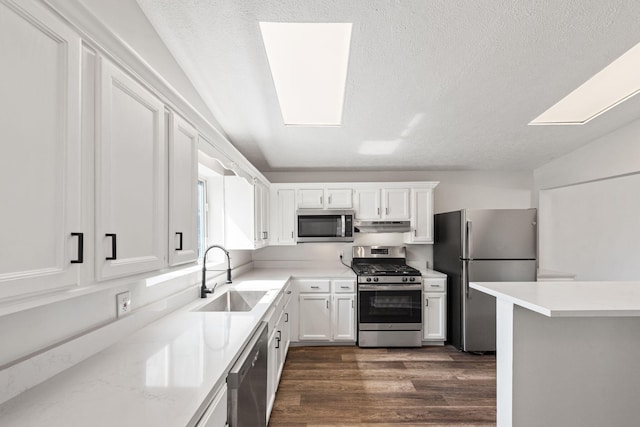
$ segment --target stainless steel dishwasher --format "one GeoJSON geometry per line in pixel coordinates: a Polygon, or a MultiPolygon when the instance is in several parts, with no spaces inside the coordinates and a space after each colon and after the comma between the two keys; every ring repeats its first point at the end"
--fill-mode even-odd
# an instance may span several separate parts
{"type": "Polygon", "coordinates": [[[229,373],[227,379],[227,384],[229,392],[228,399],[228,420],[231,427],[266,427],[267,389],[267,346],[268,342],[267,323],[263,322],[256,331],[229,373]]]}

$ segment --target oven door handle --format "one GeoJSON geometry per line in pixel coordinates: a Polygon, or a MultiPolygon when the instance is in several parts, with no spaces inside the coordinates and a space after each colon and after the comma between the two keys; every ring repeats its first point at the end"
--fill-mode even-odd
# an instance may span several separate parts
{"type": "Polygon", "coordinates": [[[358,284],[358,290],[363,291],[405,291],[422,290],[422,284],[408,285],[378,285],[358,284]]]}

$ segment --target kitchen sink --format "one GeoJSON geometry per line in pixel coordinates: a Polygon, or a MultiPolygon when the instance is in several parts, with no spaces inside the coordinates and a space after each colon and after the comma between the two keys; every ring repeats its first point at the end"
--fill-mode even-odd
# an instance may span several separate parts
{"type": "Polygon", "coordinates": [[[218,312],[244,312],[251,311],[267,292],[265,291],[245,291],[229,290],[224,293],[207,304],[195,310],[195,311],[218,312]]]}

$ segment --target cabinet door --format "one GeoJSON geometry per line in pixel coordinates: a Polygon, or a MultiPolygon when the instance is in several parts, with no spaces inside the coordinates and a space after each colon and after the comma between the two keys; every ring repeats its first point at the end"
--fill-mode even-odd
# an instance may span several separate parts
{"type": "Polygon", "coordinates": [[[254,185],[250,183],[242,177],[234,176],[224,176],[224,198],[225,202],[224,206],[225,218],[225,247],[228,249],[256,249],[255,220],[255,194],[254,185]]]}
{"type": "Polygon", "coordinates": [[[331,325],[330,310],[329,306],[331,297],[327,294],[300,294],[299,299],[299,340],[312,340],[327,341],[331,339],[331,325]]]}
{"type": "Polygon", "coordinates": [[[163,103],[136,81],[107,60],[102,57],[99,111],[99,126],[96,153],[97,159],[96,230],[96,268],[100,279],[126,275],[158,269],[166,265],[167,242],[166,235],[166,133],[164,107],[163,103]]]}
{"type": "Polygon", "coordinates": [[[277,235],[276,236],[276,243],[281,245],[292,244],[296,244],[295,237],[295,189],[279,189],[276,194],[277,196],[276,216],[274,224],[277,235]]]}
{"type": "Polygon", "coordinates": [[[332,314],[332,337],[334,341],[355,341],[355,326],[356,322],[355,309],[355,294],[338,294],[333,295],[332,314]]]}
{"type": "Polygon", "coordinates": [[[351,209],[353,205],[353,193],[352,189],[326,189],[326,207],[332,209],[351,209]]]}
{"type": "Polygon", "coordinates": [[[263,218],[262,214],[263,210],[263,188],[259,182],[255,182],[254,187],[254,243],[256,248],[261,247],[263,243],[264,238],[263,223],[263,218]]]}
{"type": "Polygon", "coordinates": [[[433,243],[434,239],[433,230],[433,189],[423,189],[420,188],[412,190],[412,202],[411,231],[405,240],[408,243],[433,243]]]}
{"type": "Polygon", "coordinates": [[[446,336],[445,337],[446,299],[446,294],[442,293],[425,293],[424,299],[425,303],[424,308],[423,331],[423,340],[445,340],[446,336]]]}
{"type": "Polygon", "coordinates": [[[0,232],[0,297],[77,284],[80,264],[72,262],[80,259],[79,237],[71,234],[84,232],[81,216],[80,73],[80,39],[56,17],[35,2],[17,2],[9,4],[0,3],[0,57],[2,61],[0,68],[0,126],[3,135],[0,144],[0,194],[3,204],[0,232]]]}
{"type": "Polygon", "coordinates": [[[261,233],[263,246],[269,245],[270,233],[270,193],[269,188],[262,184],[260,184],[262,189],[261,196],[261,207],[260,212],[262,228],[261,233]]]}
{"type": "Polygon", "coordinates": [[[169,264],[174,265],[195,261],[197,257],[197,211],[198,207],[197,196],[197,145],[198,135],[196,129],[179,116],[172,114],[170,118],[169,159],[169,264]]]}
{"type": "Polygon", "coordinates": [[[320,209],[324,208],[324,189],[299,189],[298,192],[298,209],[313,208],[320,209]]]}
{"type": "Polygon", "coordinates": [[[226,384],[224,384],[219,392],[217,392],[209,406],[202,417],[195,426],[198,427],[224,427],[227,423],[227,401],[228,403],[227,393],[228,393],[226,384]]]}
{"type": "Polygon", "coordinates": [[[384,209],[382,213],[382,218],[393,220],[408,220],[410,217],[410,212],[409,208],[410,204],[410,189],[382,189],[384,204],[384,209]]]}
{"type": "Polygon", "coordinates": [[[271,411],[275,400],[275,396],[277,388],[278,364],[278,355],[280,344],[278,338],[277,330],[273,330],[270,334],[270,337],[268,342],[267,359],[267,421],[271,411]]]}
{"type": "Polygon", "coordinates": [[[364,189],[356,191],[356,201],[355,214],[357,219],[367,220],[372,219],[380,219],[380,189],[364,189]]]}

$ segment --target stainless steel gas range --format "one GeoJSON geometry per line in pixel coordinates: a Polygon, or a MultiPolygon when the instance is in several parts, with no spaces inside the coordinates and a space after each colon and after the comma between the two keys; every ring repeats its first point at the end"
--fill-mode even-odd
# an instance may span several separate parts
{"type": "Polygon", "coordinates": [[[357,275],[358,289],[358,346],[363,347],[421,347],[422,327],[422,292],[421,273],[406,264],[406,248],[391,246],[354,246],[352,252],[352,268],[357,275]]]}

